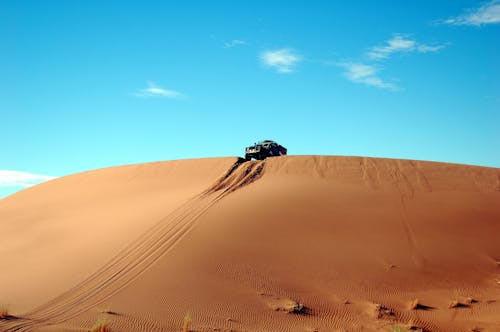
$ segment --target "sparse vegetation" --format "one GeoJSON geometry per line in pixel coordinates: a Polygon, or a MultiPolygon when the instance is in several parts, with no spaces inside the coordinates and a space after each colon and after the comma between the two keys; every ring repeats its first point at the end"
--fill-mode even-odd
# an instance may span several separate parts
{"type": "Polygon", "coordinates": [[[10,316],[9,313],[8,307],[6,306],[0,306],[0,319],[4,319],[10,316]]]}
{"type": "Polygon", "coordinates": [[[106,318],[104,317],[102,317],[98,319],[90,331],[91,332],[110,332],[111,330],[109,326],[110,325],[110,321],[106,318]]]}
{"type": "Polygon", "coordinates": [[[376,319],[377,317],[378,319],[385,318],[394,318],[395,314],[391,309],[384,306],[380,304],[375,304],[376,319]]]}
{"type": "Polygon", "coordinates": [[[409,332],[409,330],[405,327],[401,325],[396,325],[392,327],[391,332],[409,332]]]}
{"type": "Polygon", "coordinates": [[[466,308],[470,306],[470,305],[462,303],[457,300],[454,300],[450,302],[449,307],[450,309],[461,308],[466,308]]]}
{"type": "Polygon", "coordinates": [[[283,311],[290,314],[300,314],[302,315],[307,314],[307,309],[304,305],[300,303],[295,301],[289,300],[290,301],[286,301],[286,303],[279,303],[274,306],[274,310],[277,311],[283,311]]]}
{"type": "Polygon", "coordinates": [[[397,267],[395,266],[397,265],[391,264],[387,264],[386,267],[386,271],[389,271],[397,267]]]}
{"type": "Polygon", "coordinates": [[[275,296],[270,294],[266,294],[262,295],[269,298],[268,304],[271,309],[277,312],[284,312],[289,314],[304,315],[308,315],[312,314],[311,309],[307,307],[303,304],[297,301],[293,300],[289,298],[284,298],[279,296],[275,296]]]}
{"type": "Polygon", "coordinates": [[[424,332],[427,330],[423,330],[425,329],[419,327],[413,323],[413,320],[410,320],[409,322],[403,325],[399,324],[392,326],[390,332],[414,332],[412,331],[420,332],[424,332]]]}
{"type": "Polygon", "coordinates": [[[107,304],[109,305],[104,306],[106,307],[101,307],[100,312],[100,313],[107,314],[114,314],[116,313],[111,310],[111,305],[107,304]]]}
{"type": "Polygon", "coordinates": [[[189,332],[189,327],[192,321],[192,319],[189,313],[186,313],[183,320],[182,332],[189,332]]]}
{"type": "Polygon", "coordinates": [[[106,309],[102,309],[101,312],[102,313],[110,315],[118,315],[118,313],[114,311],[109,308],[104,308],[106,309]]]}
{"type": "Polygon", "coordinates": [[[478,302],[479,301],[471,297],[467,297],[465,301],[465,304],[470,305],[478,302]]]}
{"type": "Polygon", "coordinates": [[[288,313],[299,314],[304,314],[305,312],[305,308],[303,304],[299,303],[295,302],[297,303],[293,303],[293,305],[288,309],[288,313]]]}
{"type": "Polygon", "coordinates": [[[417,299],[416,299],[411,302],[410,303],[410,310],[430,310],[435,308],[425,305],[424,305],[417,299]]]}
{"type": "Polygon", "coordinates": [[[408,327],[401,325],[396,325],[392,327],[391,332],[412,332],[416,331],[418,332],[422,332],[424,331],[420,328],[414,326],[408,327]]]}

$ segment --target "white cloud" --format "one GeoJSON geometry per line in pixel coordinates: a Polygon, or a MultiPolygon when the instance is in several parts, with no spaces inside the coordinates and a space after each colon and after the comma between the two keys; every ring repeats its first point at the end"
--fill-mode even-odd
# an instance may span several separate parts
{"type": "Polygon", "coordinates": [[[339,63],[338,65],[346,69],[344,73],[345,77],[351,81],[357,83],[359,83],[383,89],[391,90],[395,91],[398,87],[394,84],[383,80],[377,74],[379,70],[376,66],[359,63],[348,62],[346,63],[339,63]]]}
{"type": "Polygon", "coordinates": [[[247,43],[246,41],[242,40],[234,39],[236,40],[232,40],[229,42],[225,42],[224,44],[224,48],[232,48],[237,46],[246,45],[247,43]]]}
{"type": "Polygon", "coordinates": [[[471,10],[466,14],[456,17],[445,20],[445,23],[455,25],[467,25],[478,26],[487,24],[491,24],[500,23],[500,0],[493,0],[486,3],[475,10],[471,10]]]}
{"type": "Polygon", "coordinates": [[[372,48],[367,54],[369,58],[374,59],[384,59],[390,57],[391,54],[398,52],[406,52],[410,51],[414,48],[416,43],[414,40],[406,39],[401,35],[395,35],[393,38],[387,41],[387,45],[383,46],[377,46],[372,48]]]}
{"type": "Polygon", "coordinates": [[[179,98],[184,97],[182,93],[176,91],[163,88],[157,85],[153,82],[148,82],[148,87],[146,88],[140,89],[132,94],[135,96],[147,98],[154,97],[175,98],[179,98]]]}
{"type": "Polygon", "coordinates": [[[386,45],[382,46],[376,46],[371,48],[367,53],[368,58],[375,60],[388,59],[393,53],[408,52],[416,52],[423,53],[436,52],[440,50],[446,46],[442,45],[429,45],[421,44],[414,40],[401,34],[395,34],[393,38],[386,41],[386,45]]]}
{"type": "Polygon", "coordinates": [[[421,53],[430,53],[437,52],[445,47],[445,45],[437,45],[433,46],[421,44],[417,46],[417,51],[421,53]]]}
{"type": "Polygon", "coordinates": [[[0,170],[0,187],[29,187],[42,182],[54,179],[57,177],[52,176],[36,174],[26,172],[10,170],[0,170]]]}
{"type": "Polygon", "coordinates": [[[267,66],[274,68],[278,73],[289,73],[293,72],[294,68],[301,60],[301,56],[295,53],[289,49],[281,49],[277,50],[271,50],[265,51],[260,54],[260,58],[261,62],[267,66]]]}

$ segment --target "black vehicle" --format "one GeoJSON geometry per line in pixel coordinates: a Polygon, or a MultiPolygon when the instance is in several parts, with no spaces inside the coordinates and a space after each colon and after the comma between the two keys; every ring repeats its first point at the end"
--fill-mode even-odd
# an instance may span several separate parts
{"type": "Polygon", "coordinates": [[[274,141],[270,140],[265,140],[245,148],[245,160],[249,161],[253,158],[257,160],[262,160],[268,157],[287,155],[287,149],[281,145],[280,145],[274,141]]]}

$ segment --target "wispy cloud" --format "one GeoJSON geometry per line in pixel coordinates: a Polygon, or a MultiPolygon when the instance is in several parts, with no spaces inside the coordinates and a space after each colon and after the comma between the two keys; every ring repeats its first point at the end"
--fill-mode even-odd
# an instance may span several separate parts
{"type": "Polygon", "coordinates": [[[344,76],[349,80],[355,83],[358,83],[383,89],[391,90],[393,91],[398,89],[396,85],[392,83],[382,80],[378,75],[379,69],[375,66],[366,64],[350,62],[346,62],[337,64],[345,69],[344,76]]]}
{"type": "Polygon", "coordinates": [[[345,69],[344,76],[352,82],[366,85],[388,90],[397,91],[401,89],[395,83],[382,79],[378,74],[381,67],[376,64],[383,60],[387,60],[397,53],[409,52],[418,53],[435,53],[442,49],[447,45],[429,45],[418,42],[409,35],[396,33],[382,45],[371,47],[365,54],[365,63],[354,61],[347,61],[335,64],[345,69]]]}
{"type": "Polygon", "coordinates": [[[428,45],[419,43],[413,39],[409,37],[402,34],[395,34],[394,37],[386,41],[385,45],[372,47],[366,54],[369,59],[376,60],[386,59],[395,53],[410,52],[416,52],[423,53],[436,52],[440,50],[446,46],[442,45],[428,45]]]}
{"type": "Polygon", "coordinates": [[[185,95],[177,91],[172,90],[163,88],[157,85],[153,82],[148,82],[148,87],[146,88],[140,89],[133,93],[134,96],[138,97],[149,98],[153,97],[174,98],[181,98],[185,95]]]}
{"type": "Polygon", "coordinates": [[[393,53],[400,52],[407,52],[412,50],[415,46],[416,42],[413,40],[407,39],[402,35],[395,35],[392,39],[388,40],[384,46],[376,46],[370,49],[367,55],[370,59],[384,59],[390,57],[393,53]]]}
{"type": "Polygon", "coordinates": [[[267,66],[275,69],[279,73],[289,73],[293,72],[295,67],[302,59],[302,57],[291,50],[286,48],[284,49],[274,50],[270,50],[262,52],[259,57],[262,63],[267,66]]]}
{"type": "Polygon", "coordinates": [[[247,42],[243,40],[234,39],[229,42],[225,42],[224,44],[224,48],[232,48],[238,46],[247,45],[247,42]]]}
{"type": "Polygon", "coordinates": [[[453,25],[464,25],[479,26],[489,24],[496,24],[500,23],[500,0],[493,0],[486,3],[478,8],[471,10],[469,10],[464,14],[460,16],[448,19],[443,22],[453,25]]]}
{"type": "Polygon", "coordinates": [[[26,172],[10,170],[0,170],[0,187],[29,187],[42,182],[54,179],[57,177],[52,176],[36,174],[26,172]]]}
{"type": "Polygon", "coordinates": [[[433,45],[435,46],[421,44],[417,46],[417,51],[420,53],[432,53],[437,52],[445,47],[445,45],[433,45]]]}

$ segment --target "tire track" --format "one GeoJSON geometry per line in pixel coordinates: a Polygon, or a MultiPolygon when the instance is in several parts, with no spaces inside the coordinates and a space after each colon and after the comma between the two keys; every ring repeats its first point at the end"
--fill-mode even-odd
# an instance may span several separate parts
{"type": "Polygon", "coordinates": [[[102,303],[134,281],[156,262],[175,247],[195,226],[197,220],[215,204],[229,194],[258,180],[263,174],[266,161],[244,162],[240,157],[227,172],[205,191],[189,200],[164,218],[130,244],[107,263],[79,284],[53,299],[20,317],[6,321],[0,321],[0,329],[7,332],[20,331],[29,331],[35,328],[50,325],[58,324],[75,317],[102,303]]]}
{"type": "Polygon", "coordinates": [[[399,193],[400,199],[400,220],[407,239],[414,264],[419,268],[425,267],[425,260],[418,247],[416,236],[410,224],[407,209],[407,201],[412,200],[415,195],[415,190],[407,176],[403,171],[401,160],[398,160],[393,167],[389,166],[390,174],[392,179],[392,183],[399,193]]]}
{"type": "Polygon", "coordinates": [[[360,160],[360,167],[362,174],[362,178],[365,183],[373,190],[378,190],[380,187],[380,173],[374,161],[370,158],[362,157],[360,160]]]}
{"type": "Polygon", "coordinates": [[[410,165],[414,171],[416,178],[416,182],[424,192],[432,192],[433,190],[429,180],[421,169],[421,163],[417,161],[409,160],[410,165]]]}

